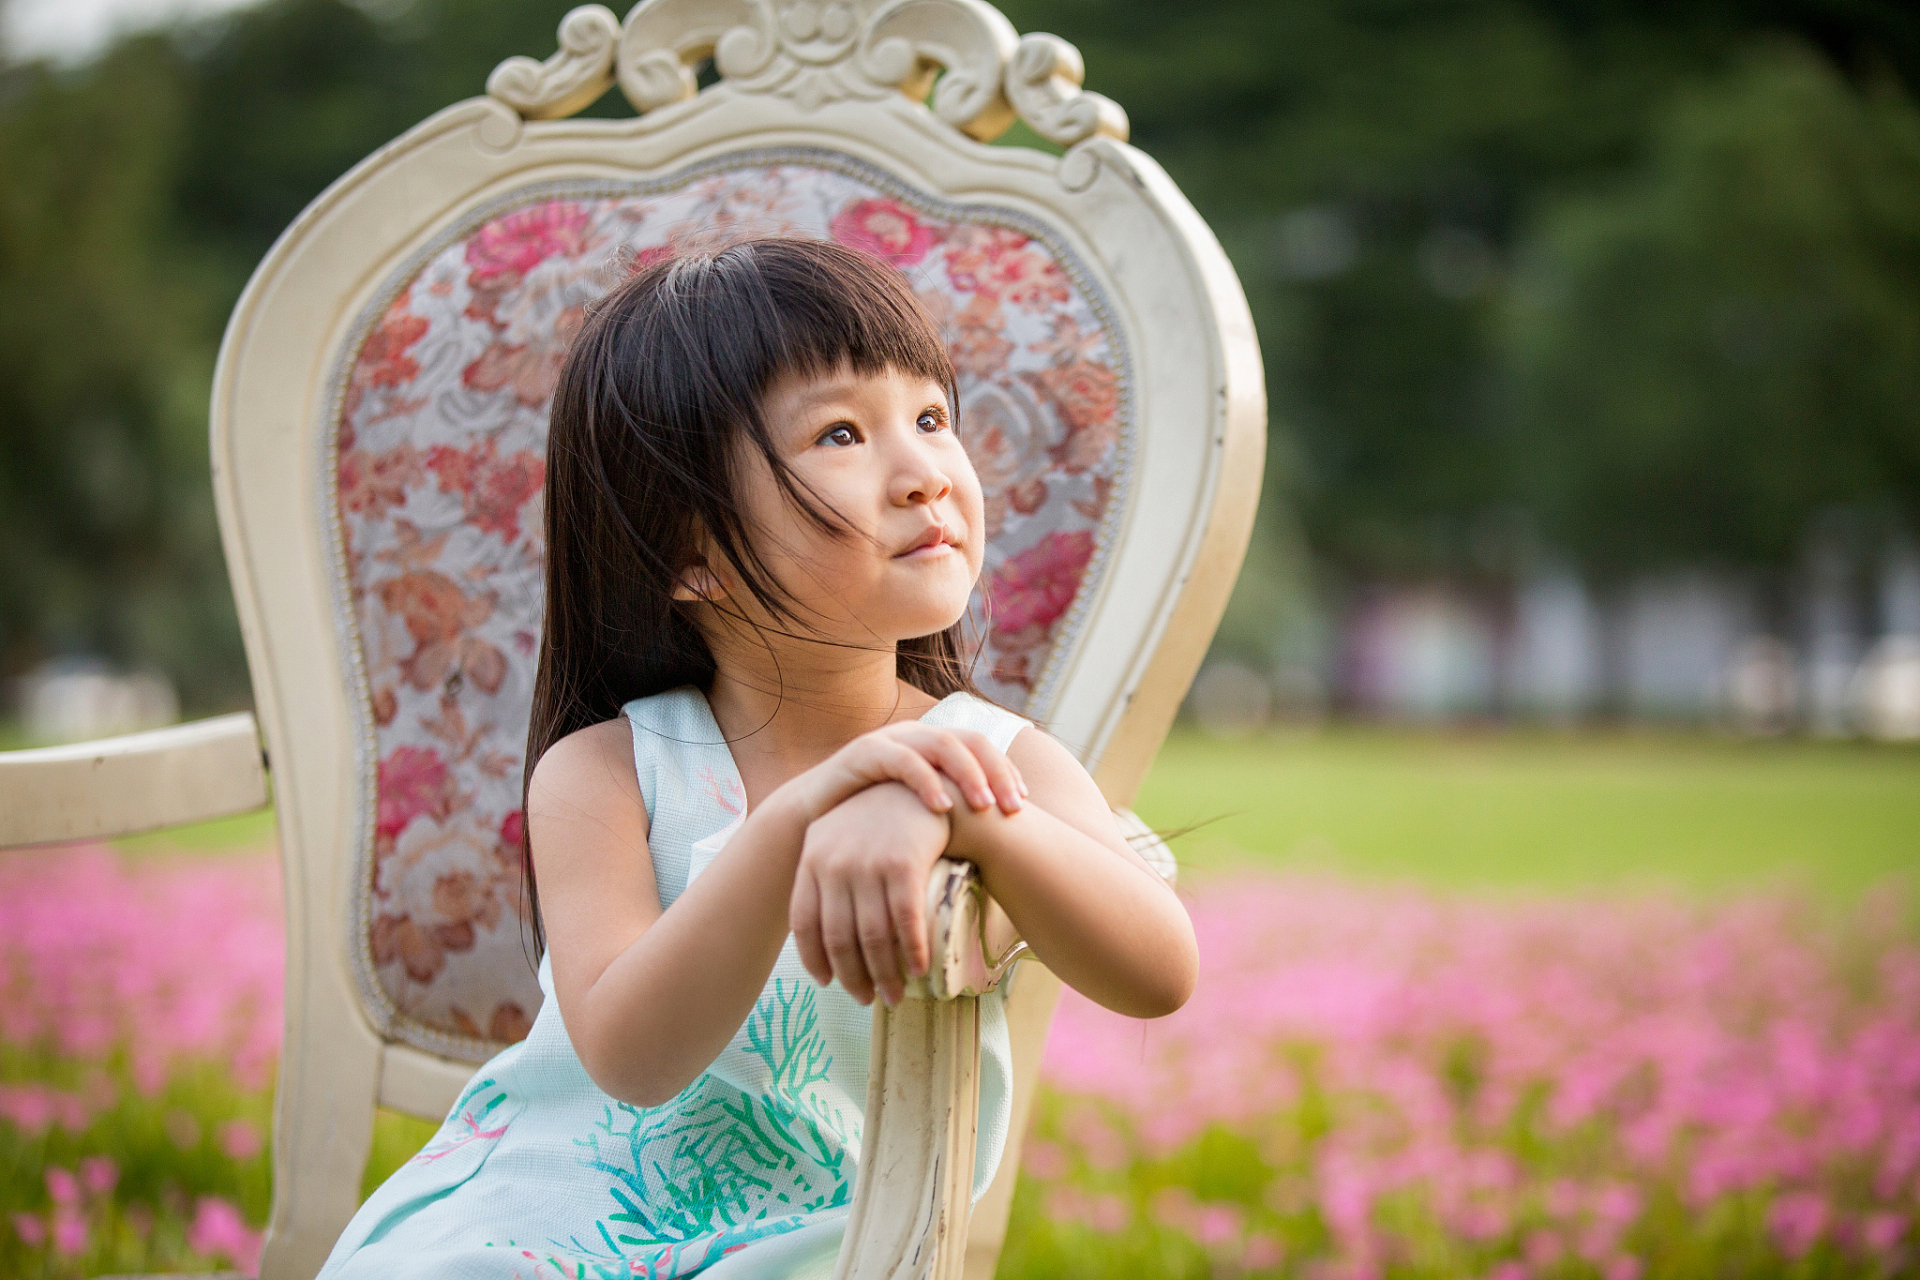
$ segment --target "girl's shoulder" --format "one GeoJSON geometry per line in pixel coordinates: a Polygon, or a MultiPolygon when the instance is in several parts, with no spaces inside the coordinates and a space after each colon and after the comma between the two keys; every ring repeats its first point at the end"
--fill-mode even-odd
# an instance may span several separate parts
{"type": "Polygon", "coordinates": [[[1031,726],[1032,722],[1017,713],[997,705],[973,693],[962,691],[948,695],[920,716],[921,722],[935,727],[967,730],[980,733],[991,741],[999,751],[1005,752],[1022,730],[1031,726]]]}
{"type": "Polygon", "coordinates": [[[577,729],[550,745],[536,763],[528,782],[527,806],[530,820],[538,824],[539,817],[587,812],[609,817],[629,811],[644,825],[645,813],[642,794],[629,762],[633,756],[633,734],[624,716],[577,729]]]}
{"type": "Polygon", "coordinates": [[[552,786],[556,780],[579,775],[584,767],[629,756],[632,751],[632,729],[626,717],[620,716],[572,731],[549,746],[536,763],[530,784],[536,790],[552,786]]]}

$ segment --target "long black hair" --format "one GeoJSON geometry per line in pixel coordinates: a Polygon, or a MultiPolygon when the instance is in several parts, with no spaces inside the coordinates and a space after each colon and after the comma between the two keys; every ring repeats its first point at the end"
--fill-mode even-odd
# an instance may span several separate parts
{"type": "MultiPolygon", "coordinates": [[[[765,237],[647,264],[592,307],[565,360],[551,407],[545,492],[545,613],[531,713],[523,791],[544,751],[570,733],[617,716],[625,702],[685,685],[710,686],[715,661],[685,606],[671,597],[677,576],[693,562],[696,531],[706,532],[749,595],[781,626],[805,625],[755,551],[734,496],[744,445],[762,457],[787,499],[821,528],[850,536],[852,531],[790,472],[775,445],[760,405],[768,385],[782,375],[820,376],[846,364],[865,375],[890,369],[940,383],[956,411],[954,368],[933,323],[898,272],[861,253],[824,241],[765,237]]],[[[959,621],[943,631],[899,643],[898,676],[934,697],[974,690],[959,621]]],[[[538,950],[546,946],[530,849],[523,834],[523,895],[538,950]]]]}

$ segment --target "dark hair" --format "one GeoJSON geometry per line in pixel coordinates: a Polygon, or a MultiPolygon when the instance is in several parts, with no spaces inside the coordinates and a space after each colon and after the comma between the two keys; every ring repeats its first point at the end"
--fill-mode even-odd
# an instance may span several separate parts
{"type": "MultiPolygon", "coordinates": [[[[525,781],[549,747],[570,733],[616,716],[627,701],[686,685],[709,686],[715,662],[685,606],[671,598],[677,575],[692,562],[695,531],[708,534],[753,600],[782,626],[801,624],[792,604],[755,552],[734,498],[743,445],[758,452],[789,501],[820,527],[852,537],[852,530],[793,475],[776,448],[760,406],[768,385],[781,375],[819,376],[846,364],[864,375],[891,369],[937,381],[956,411],[953,368],[945,346],[902,276],[876,259],[826,241],[762,237],[647,264],[591,308],[565,359],[551,406],[545,493],[545,613],[528,735],[525,781]]],[[[958,621],[944,631],[899,643],[898,676],[935,697],[973,688],[958,621]]],[[[545,946],[528,833],[523,836],[523,898],[538,950],[545,946]]]]}

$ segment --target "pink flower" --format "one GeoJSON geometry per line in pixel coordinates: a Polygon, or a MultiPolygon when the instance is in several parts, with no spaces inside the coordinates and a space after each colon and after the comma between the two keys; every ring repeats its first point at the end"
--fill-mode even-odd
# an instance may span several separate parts
{"type": "Polygon", "coordinates": [[[1200,1208],[1193,1229],[1194,1238],[1204,1247],[1213,1250],[1240,1238],[1244,1229],[1242,1211],[1233,1205],[1223,1204],[1208,1204],[1200,1208]]]}
{"type": "Polygon", "coordinates": [[[83,1253],[87,1248],[89,1236],[88,1224],[78,1211],[70,1207],[63,1206],[56,1210],[53,1221],[52,1236],[55,1250],[63,1256],[72,1257],[83,1253]]]}
{"type": "Polygon", "coordinates": [[[49,1196],[55,1204],[63,1206],[77,1203],[80,1198],[80,1186],[72,1171],[56,1166],[47,1169],[44,1176],[49,1196]]]}
{"type": "Polygon", "coordinates": [[[1037,543],[1007,560],[991,576],[989,587],[994,632],[1011,635],[1032,628],[1048,628],[1064,613],[1073,600],[1094,549],[1093,535],[1085,530],[1066,533],[1055,531],[1047,533],[1037,543]]]}
{"type": "Polygon", "coordinates": [[[262,1235],[247,1228],[236,1206],[223,1198],[203,1197],[198,1200],[194,1218],[187,1232],[187,1244],[195,1253],[210,1257],[223,1257],[250,1274],[256,1271],[262,1235]]]}
{"type": "Polygon", "coordinates": [[[1877,1212],[1868,1215],[1861,1224],[1860,1231],[1861,1240],[1870,1251],[1883,1254],[1889,1252],[1908,1232],[1908,1221],[1905,1215],[1888,1212],[1877,1212]]]}
{"type": "Polygon", "coordinates": [[[1809,1252],[1827,1230],[1831,1212],[1826,1196],[1814,1191],[1792,1191],[1776,1196],[1769,1210],[1769,1225],[1782,1250],[1792,1257],[1800,1257],[1809,1252]]]}
{"type": "Polygon", "coordinates": [[[576,256],[585,250],[589,214],[584,205],[555,201],[517,211],[487,223],[466,243],[465,260],[471,269],[470,280],[477,286],[507,275],[523,276],[552,255],[576,256]]]}
{"type": "Polygon", "coordinates": [[[1044,1180],[1062,1177],[1070,1171],[1070,1164],[1066,1156],[1056,1144],[1043,1140],[1035,1140],[1027,1143],[1022,1152],[1020,1166],[1022,1176],[1029,1176],[1044,1180]]]}
{"type": "Polygon", "coordinates": [[[95,1196],[104,1196],[112,1192],[118,1181],[120,1172],[118,1166],[111,1158],[104,1156],[82,1158],[79,1167],[80,1180],[89,1194],[95,1196]]]}
{"type": "Polygon", "coordinates": [[[0,1086],[0,1116],[8,1120],[27,1137],[36,1137],[50,1127],[55,1117],[55,1104],[49,1090],[31,1084],[17,1087],[0,1086]]]}
{"type": "Polygon", "coordinates": [[[1278,1237],[1264,1232],[1248,1235],[1240,1260],[1241,1265],[1250,1270],[1268,1270],[1277,1269],[1285,1259],[1284,1245],[1278,1237]]]}
{"type": "Polygon", "coordinates": [[[47,1230],[45,1222],[37,1215],[21,1212],[11,1214],[11,1224],[16,1235],[28,1248],[40,1248],[47,1240],[47,1230]]]}
{"type": "Polygon", "coordinates": [[[831,220],[829,228],[832,238],[842,244],[882,259],[897,267],[905,267],[921,260],[937,239],[936,233],[896,200],[884,198],[870,198],[848,206],[831,220]]]}
{"type": "Polygon", "coordinates": [[[1603,1280],[1638,1280],[1644,1268],[1643,1262],[1637,1257],[1622,1254],[1609,1259],[1602,1267],[1603,1280]]]}
{"type": "Polygon", "coordinates": [[[245,1120],[236,1119],[226,1123],[220,1130],[220,1144],[223,1151],[232,1159],[238,1161],[249,1160],[259,1154],[263,1146],[262,1135],[257,1127],[245,1120]]]}
{"type": "Polygon", "coordinates": [[[1125,1230],[1131,1220],[1132,1214],[1126,1201],[1116,1194],[1104,1194],[1094,1198],[1090,1206],[1089,1223],[1095,1230],[1110,1234],[1116,1234],[1125,1230]]]}
{"type": "MultiPolygon", "coordinates": [[[[276,859],[270,854],[128,863],[103,846],[68,846],[53,860],[43,851],[0,855],[0,974],[0,1037],[12,1044],[42,1044],[67,1057],[99,1061],[123,1047],[136,1085],[157,1092],[175,1061],[187,1056],[224,1060],[245,1088],[259,1087],[269,1076],[280,1037],[283,945],[276,859]]],[[[25,1130],[56,1123],[77,1134],[119,1101],[117,1089],[105,1072],[95,1072],[80,1091],[65,1092],[34,1085],[0,1087],[0,1111],[25,1130]]]]}

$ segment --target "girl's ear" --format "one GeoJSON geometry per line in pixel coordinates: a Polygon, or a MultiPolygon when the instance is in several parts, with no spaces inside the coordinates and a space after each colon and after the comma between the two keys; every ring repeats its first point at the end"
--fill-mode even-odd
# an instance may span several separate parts
{"type": "Polygon", "coordinates": [[[705,562],[695,562],[685,567],[677,574],[671,597],[677,601],[702,601],[713,602],[723,598],[728,594],[728,583],[705,562]]]}

